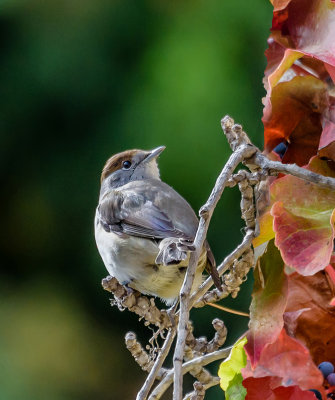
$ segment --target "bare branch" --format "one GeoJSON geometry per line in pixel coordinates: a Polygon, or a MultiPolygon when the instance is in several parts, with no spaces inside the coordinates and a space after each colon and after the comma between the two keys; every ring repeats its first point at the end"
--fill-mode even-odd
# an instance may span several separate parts
{"type": "MultiPolygon", "coordinates": [[[[265,171],[270,175],[274,173],[282,173],[292,175],[304,180],[314,183],[321,187],[335,190],[335,178],[321,175],[300,167],[295,164],[284,164],[278,161],[269,160],[265,155],[261,153],[259,149],[255,148],[256,152],[248,159],[247,157],[245,163],[252,171],[255,166],[265,171]]],[[[247,135],[242,129],[241,125],[235,124],[233,119],[226,115],[221,121],[222,128],[233,151],[236,151],[237,144],[242,143],[250,143],[250,140],[247,135]]]]}
{"type": "MultiPolygon", "coordinates": [[[[181,372],[183,375],[187,373],[197,365],[203,366],[211,363],[218,360],[226,358],[229,354],[231,350],[231,347],[228,347],[193,359],[183,364],[182,365],[181,372]]],[[[161,397],[172,383],[174,379],[174,374],[172,369],[166,375],[162,381],[158,384],[149,397],[148,400],[157,400],[161,398],[161,397]]]]}
{"type": "Polygon", "coordinates": [[[121,312],[126,308],[145,319],[147,324],[154,324],[160,329],[165,329],[172,326],[172,321],[166,310],[159,310],[155,305],[154,299],[142,295],[138,292],[125,287],[118,282],[116,278],[108,276],[102,280],[103,289],[113,293],[115,300],[112,300],[112,305],[116,304],[121,312]]]}
{"type": "Polygon", "coordinates": [[[186,345],[192,350],[198,353],[206,354],[217,350],[225,343],[227,335],[227,329],[223,321],[217,318],[216,318],[211,322],[216,332],[213,339],[209,343],[205,337],[199,338],[195,338],[193,334],[193,326],[191,322],[189,322],[188,327],[188,334],[186,340],[186,345]]]}
{"type": "Polygon", "coordinates": [[[206,353],[208,343],[207,338],[203,336],[203,337],[196,338],[193,333],[194,327],[193,329],[193,325],[191,321],[188,322],[187,331],[187,335],[185,343],[186,347],[185,348],[185,360],[189,360],[192,358],[194,358],[194,354],[200,355],[206,353]]]}
{"type": "MultiPolygon", "coordinates": [[[[221,292],[216,289],[215,288],[212,292],[217,294],[218,297],[217,300],[212,296],[204,298],[204,296],[213,284],[212,278],[208,277],[195,293],[192,294],[190,301],[190,305],[196,307],[203,307],[208,302],[213,302],[225,297],[226,297],[231,293],[227,287],[223,287],[221,292]]],[[[218,267],[219,276],[221,275],[229,269],[229,268],[234,262],[237,259],[250,247],[255,235],[253,230],[248,230],[241,244],[231,253],[230,253],[218,267]]]]}
{"type": "Polygon", "coordinates": [[[195,272],[203,245],[206,238],[208,227],[214,210],[224,190],[226,183],[233,173],[236,168],[243,160],[252,156],[258,150],[253,146],[243,143],[236,148],[236,150],[230,157],[219,176],[206,204],[200,210],[200,220],[194,243],[195,251],[191,253],[189,265],[186,272],[185,277],[180,293],[180,313],[179,317],[177,341],[174,356],[174,389],[173,396],[174,400],[182,400],[182,392],[183,376],[181,373],[185,342],[187,334],[187,322],[189,319],[190,293],[194,279],[195,272]]]}
{"type": "MultiPolygon", "coordinates": [[[[203,337],[196,339],[193,334],[193,327],[191,322],[189,322],[188,327],[188,333],[184,353],[184,357],[185,361],[189,361],[204,354],[215,351],[224,344],[227,334],[227,330],[223,322],[219,319],[214,319],[212,323],[214,328],[216,331],[214,338],[208,343],[207,338],[203,337]]],[[[196,378],[202,385],[206,385],[211,382],[215,379],[204,367],[199,365],[195,365],[189,372],[192,376],[196,378]]],[[[195,394],[196,390],[193,394],[193,396],[199,395],[199,393],[195,394]]]]}
{"type": "Polygon", "coordinates": [[[125,337],[125,341],[127,349],[128,349],[135,360],[141,368],[142,370],[146,371],[150,371],[154,365],[154,361],[152,359],[146,351],[137,340],[136,335],[134,332],[128,332],[125,337]]]}
{"type": "Polygon", "coordinates": [[[186,395],[183,400],[200,400],[204,399],[207,388],[208,389],[219,384],[220,384],[220,378],[218,377],[212,377],[212,380],[206,384],[204,384],[198,381],[194,382],[193,387],[194,387],[194,391],[186,395]]]}
{"type": "Polygon", "coordinates": [[[194,389],[194,391],[190,393],[186,394],[186,396],[182,399],[185,400],[202,400],[205,398],[206,390],[204,386],[201,382],[197,381],[195,381],[193,385],[194,389]]]}
{"type": "Polygon", "coordinates": [[[281,162],[269,160],[267,157],[260,152],[257,152],[251,159],[246,161],[249,163],[249,161],[263,169],[268,171],[269,175],[271,175],[275,172],[276,173],[282,173],[292,175],[304,180],[311,182],[325,188],[335,190],[335,178],[330,177],[321,175],[301,167],[295,164],[282,164],[281,162]]]}
{"type": "MultiPolygon", "coordinates": [[[[158,374],[161,369],[164,362],[168,354],[172,344],[175,336],[176,330],[175,328],[171,328],[166,338],[163,346],[155,361],[145,382],[141,389],[137,395],[136,400],[145,400],[147,397],[158,374]]],[[[164,375],[166,371],[164,368],[164,375]]]]}
{"type": "Polygon", "coordinates": [[[217,350],[225,343],[227,335],[227,329],[223,321],[217,318],[215,318],[212,322],[213,327],[216,331],[214,338],[208,343],[207,349],[207,353],[213,352],[217,350]]]}

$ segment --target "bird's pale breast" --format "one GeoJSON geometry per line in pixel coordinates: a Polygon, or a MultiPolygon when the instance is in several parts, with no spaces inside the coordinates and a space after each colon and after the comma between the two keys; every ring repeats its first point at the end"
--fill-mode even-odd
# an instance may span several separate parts
{"type": "MultiPolygon", "coordinates": [[[[156,265],[155,260],[159,250],[158,244],[153,240],[125,235],[123,237],[111,232],[106,232],[100,224],[96,222],[95,227],[95,234],[97,246],[108,272],[118,280],[122,284],[126,284],[144,294],[158,296],[164,299],[167,304],[171,304],[178,295],[185,275],[185,268],[188,264],[188,259],[177,265],[156,265]]],[[[199,265],[194,284],[194,288],[200,284],[202,279],[201,273],[206,261],[206,254],[204,253],[199,265]]]]}

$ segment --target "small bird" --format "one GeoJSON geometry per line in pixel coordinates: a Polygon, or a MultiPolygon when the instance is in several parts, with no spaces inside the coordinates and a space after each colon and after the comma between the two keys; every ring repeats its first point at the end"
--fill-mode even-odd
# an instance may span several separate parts
{"type": "MultiPolygon", "coordinates": [[[[161,181],[157,161],[165,146],[161,146],[149,151],[133,149],[115,155],[108,159],[102,171],[100,196],[95,218],[95,236],[98,249],[109,274],[116,278],[121,284],[145,294],[159,297],[169,305],[173,304],[178,296],[189,260],[190,251],[195,250],[192,245],[198,226],[198,220],[189,203],[170,186],[161,181]]],[[[217,287],[221,287],[213,254],[206,240],[197,267],[192,292],[202,283],[202,272],[205,267],[210,272],[217,287]]]]}

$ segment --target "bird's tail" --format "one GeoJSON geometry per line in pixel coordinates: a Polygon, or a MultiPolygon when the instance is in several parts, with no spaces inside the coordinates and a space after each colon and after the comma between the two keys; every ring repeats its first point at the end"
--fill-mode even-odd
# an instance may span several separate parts
{"type": "Polygon", "coordinates": [[[222,289],[221,279],[220,278],[216,267],[216,263],[214,255],[207,241],[206,240],[205,245],[207,252],[207,262],[206,269],[211,276],[216,287],[220,290],[222,289]]]}

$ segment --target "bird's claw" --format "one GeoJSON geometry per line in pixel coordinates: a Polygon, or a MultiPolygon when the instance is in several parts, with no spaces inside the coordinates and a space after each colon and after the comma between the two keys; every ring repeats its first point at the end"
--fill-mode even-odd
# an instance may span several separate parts
{"type": "Polygon", "coordinates": [[[179,241],[177,243],[177,247],[182,251],[187,251],[191,252],[195,251],[195,247],[193,243],[193,241],[185,239],[179,239],[179,241]]]}
{"type": "Polygon", "coordinates": [[[173,238],[169,238],[163,240],[160,244],[160,249],[155,261],[156,264],[169,265],[174,264],[178,264],[188,258],[188,252],[190,251],[189,247],[184,245],[180,243],[179,239],[173,238]]]}

